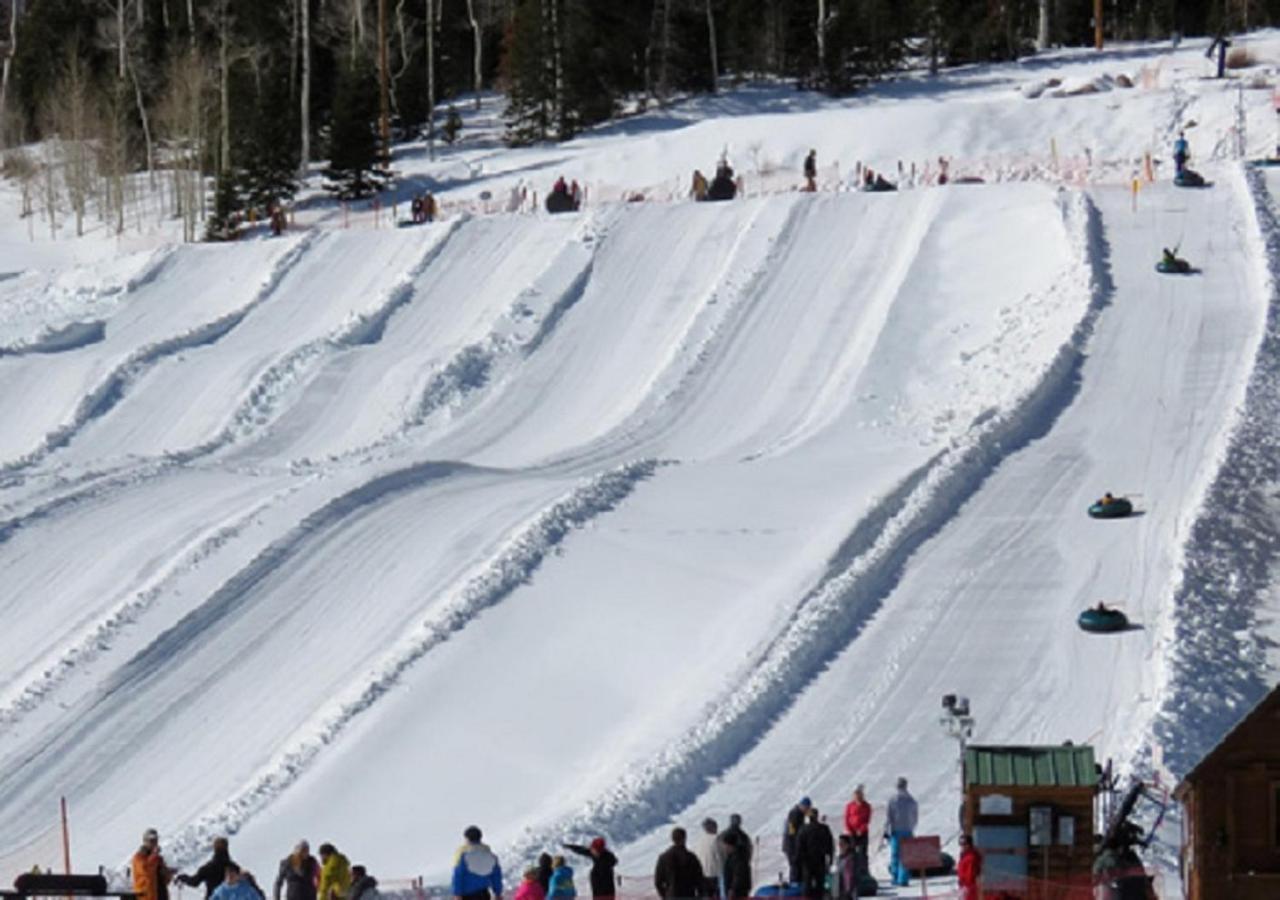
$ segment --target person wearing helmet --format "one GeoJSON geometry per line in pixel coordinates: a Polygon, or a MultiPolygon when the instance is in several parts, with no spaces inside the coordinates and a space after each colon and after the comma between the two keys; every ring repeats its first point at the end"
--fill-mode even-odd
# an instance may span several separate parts
{"type": "Polygon", "coordinates": [[[618,861],[616,855],[608,848],[604,837],[597,836],[586,846],[568,843],[563,845],[567,850],[592,859],[592,866],[589,875],[592,897],[599,900],[616,896],[616,880],[615,871],[618,861]]]}

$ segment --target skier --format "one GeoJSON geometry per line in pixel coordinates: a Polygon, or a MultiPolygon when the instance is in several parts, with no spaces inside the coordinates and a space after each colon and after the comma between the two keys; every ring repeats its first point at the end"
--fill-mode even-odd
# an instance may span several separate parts
{"type": "Polygon", "coordinates": [[[321,866],[317,894],[318,900],[345,900],[351,886],[351,872],[349,860],[330,843],[324,843],[318,848],[321,866]]]}
{"type": "Polygon", "coordinates": [[[535,867],[525,868],[522,881],[515,893],[513,900],[545,900],[546,894],[539,880],[539,869],[535,867]]]}
{"type": "Polygon", "coordinates": [[[845,810],[845,824],[846,832],[849,836],[856,869],[855,879],[861,878],[861,873],[868,870],[867,860],[869,840],[869,828],[872,815],[871,805],[865,799],[864,786],[860,783],[855,789],[851,800],[845,810]]]}
{"type": "Polygon", "coordinates": [[[890,873],[893,883],[899,886],[909,885],[909,872],[901,861],[900,850],[902,841],[913,836],[918,817],[918,805],[907,789],[909,783],[904,776],[897,779],[897,791],[888,803],[886,813],[885,836],[889,841],[891,850],[890,873]]]}
{"type": "Polygon", "coordinates": [[[210,900],[264,900],[264,895],[250,874],[244,873],[236,863],[228,861],[225,867],[225,880],[212,894],[210,900]]]}
{"type": "Polygon", "coordinates": [[[303,840],[298,843],[290,855],[281,861],[273,889],[273,900],[281,900],[281,886],[285,886],[285,900],[316,900],[316,894],[320,873],[320,866],[316,859],[310,854],[308,841],[303,840]]]}
{"type": "Polygon", "coordinates": [[[567,865],[563,856],[556,855],[552,861],[552,873],[547,894],[547,900],[574,900],[577,895],[573,880],[573,869],[567,865]]]}
{"type": "Polygon", "coordinates": [[[1175,141],[1173,147],[1173,157],[1175,164],[1175,175],[1182,175],[1189,160],[1189,145],[1185,137],[1185,132],[1180,131],[1178,137],[1175,141]]]}
{"type": "Polygon", "coordinates": [[[502,894],[502,879],[499,861],[487,845],[481,842],[483,832],[473,824],[464,830],[465,843],[457,852],[452,877],[452,894],[456,900],[490,900],[490,895],[500,898],[502,894]]]}
{"type": "Polygon", "coordinates": [[[593,859],[589,877],[592,895],[595,900],[606,900],[615,896],[616,892],[615,869],[619,860],[608,848],[604,838],[598,836],[592,840],[588,846],[573,844],[564,844],[565,848],[575,853],[593,859]]]}
{"type": "Polygon", "coordinates": [[[160,851],[158,832],[154,829],[149,829],[144,833],[141,847],[132,858],[132,878],[137,900],[168,900],[168,885],[172,878],[172,873],[167,866],[160,851]]]}
{"type": "Polygon", "coordinates": [[[703,872],[705,884],[705,897],[716,898],[722,895],[721,883],[723,878],[726,851],[719,838],[717,822],[712,818],[708,818],[703,821],[703,832],[699,837],[695,846],[695,851],[703,872]]]}
{"type": "Polygon", "coordinates": [[[821,900],[826,894],[826,879],[834,856],[835,846],[830,828],[822,821],[817,808],[810,808],[808,812],[808,820],[798,833],[796,840],[797,856],[799,860],[804,887],[804,896],[813,900],[821,900]]]}
{"type": "Polygon", "coordinates": [[[957,865],[958,885],[961,889],[961,900],[979,900],[980,896],[979,885],[981,879],[983,859],[981,852],[974,846],[971,837],[966,834],[962,834],[959,839],[961,854],[957,865]]]}
{"type": "Polygon", "coordinates": [[[750,896],[752,887],[752,840],[741,827],[741,816],[735,813],[730,816],[729,827],[719,835],[720,841],[726,852],[723,874],[724,880],[724,897],[728,900],[741,900],[750,896]]]}
{"type": "Polygon", "coordinates": [[[798,804],[789,811],[785,821],[782,848],[789,864],[789,884],[800,884],[802,878],[796,844],[797,837],[806,820],[808,812],[811,807],[810,799],[806,796],[801,798],[798,804]]]}
{"type": "Polygon", "coordinates": [[[816,192],[816,178],[817,174],[816,157],[816,149],[811,149],[805,159],[803,166],[803,173],[806,180],[806,184],[804,190],[808,192],[816,192]]]}
{"type": "Polygon", "coordinates": [[[703,896],[705,882],[701,866],[697,858],[686,846],[687,835],[685,829],[678,827],[671,831],[672,845],[658,857],[654,874],[654,882],[658,895],[665,900],[688,900],[703,896]]]}
{"type": "Polygon", "coordinates": [[[207,899],[225,879],[226,866],[232,862],[229,855],[228,840],[224,837],[216,837],[212,844],[212,856],[210,860],[198,868],[194,875],[177,874],[175,878],[179,883],[193,887],[204,884],[207,899]]]}

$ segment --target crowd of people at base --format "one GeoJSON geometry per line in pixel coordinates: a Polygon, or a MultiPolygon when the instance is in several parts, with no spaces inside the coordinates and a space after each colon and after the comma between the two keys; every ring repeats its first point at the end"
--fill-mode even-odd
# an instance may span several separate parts
{"type": "MultiPolygon", "coordinates": [[[[139,900],[168,900],[171,883],[204,888],[206,900],[266,900],[265,893],[252,874],[242,869],[230,856],[228,840],[224,837],[214,838],[211,858],[190,875],[168,868],[160,848],[159,835],[155,829],[148,829],[144,834],[141,847],[131,859],[131,873],[134,892],[139,900]]],[[[308,842],[304,840],[280,863],[273,888],[272,900],[378,900],[377,882],[362,865],[354,865],[330,843],[321,844],[318,850],[319,859],[311,855],[308,842]]]]}
{"type": "MultiPolygon", "coordinates": [[[[826,820],[806,796],[789,811],[784,822],[782,849],[789,864],[787,894],[822,900],[852,900],[862,894],[861,888],[870,880],[868,854],[873,812],[860,784],[844,809],[843,832],[836,841],[826,820]]],[[[753,842],[735,813],[722,831],[714,818],[705,818],[692,845],[684,827],[671,830],[671,845],[656,858],[652,886],[662,900],[691,900],[695,898],[741,900],[753,896],[753,842]]],[[[133,888],[139,900],[168,900],[171,882],[204,888],[206,900],[266,900],[265,893],[251,873],[244,871],[231,859],[227,838],[214,838],[211,858],[191,874],[169,870],[161,853],[157,831],[149,829],[132,861],[133,888]]],[[[279,863],[271,900],[378,900],[377,882],[361,865],[354,865],[330,843],[320,845],[317,860],[303,840],[279,863]]],[[[504,894],[502,868],[479,828],[473,825],[463,831],[464,842],[454,857],[450,888],[454,900],[492,900],[504,894]]],[[[514,893],[514,900],[574,900],[578,895],[573,869],[564,855],[542,853],[536,865],[526,868],[514,893]]],[[[919,810],[902,777],[886,807],[882,836],[890,845],[890,877],[894,885],[907,886],[910,877],[901,855],[902,842],[914,835],[919,810]]],[[[617,858],[601,836],[586,844],[564,843],[563,850],[590,861],[589,886],[593,900],[610,900],[618,895],[617,858]]],[[[957,874],[963,898],[977,900],[983,858],[966,835],[962,835],[957,874]]],[[[781,884],[762,889],[761,894],[784,892],[781,884]]]]}

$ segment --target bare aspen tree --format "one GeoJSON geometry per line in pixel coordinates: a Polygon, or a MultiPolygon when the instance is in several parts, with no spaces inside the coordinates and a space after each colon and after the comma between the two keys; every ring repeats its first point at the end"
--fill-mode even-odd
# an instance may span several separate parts
{"type": "Polygon", "coordinates": [[[1039,13],[1036,46],[1037,50],[1044,50],[1048,48],[1050,41],[1051,13],[1051,6],[1052,0],[1039,0],[1039,13]]]}
{"type": "Polygon", "coordinates": [[[718,90],[719,71],[715,21],[713,9],[713,0],[706,0],[705,7],[709,36],[709,45],[711,72],[711,92],[715,94],[718,90]]]}
{"type": "Polygon", "coordinates": [[[398,67],[390,71],[390,83],[389,100],[394,114],[400,116],[397,94],[399,81],[407,72],[412,62],[413,51],[414,47],[407,28],[404,15],[406,0],[397,0],[395,11],[395,32],[398,37],[400,62],[398,67]]]}
{"type": "Polygon", "coordinates": [[[817,44],[818,66],[820,72],[825,72],[826,0],[817,0],[816,40],[817,44]]]}
{"type": "Polygon", "coordinates": [[[310,9],[310,0],[300,0],[300,37],[302,61],[302,68],[300,92],[300,157],[299,174],[300,180],[305,180],[310,166],[310,104],[311,70],[310,9]]]}
{"type": "Polygon", "coordinates": [[[389,67],[386,14],[386,0],[377,0],[377,29],[378,51],[377,55],[379,74],[379,128],[382,147],[381,152],[383,167],[389,169],[391,158],[389,87],[389,67]]]}
{"type": "Polygon", "coordinates": [[[478,20],[475,15],[474,0],[467,0],[467,12],[473,34],[474,55],[473,64],[473,71],[475,98],[475,108],[478,112],[481,106],[482,70],[482,31],[478,20]]]}
{"type": "Polygon", "coordinates": [[[364,0],[349,0],[350,38],[350,48],[351,60],[353,64],[357,59],[359,48],[366,43],[366,33],[364,17],[364,0]]]}
{"type": "Polygon", "coordinates": [[[59,194],[57,174],[58,162],[58,152],[55,141],[47,140],[41,143],[41,178],[42,188],[41,197],[45,214],[49,224],[51,239],[56,239],[59,194]]]}
{"type": "Polygon", "coordinates": [[[0,127],[7,126],[7,101],[11,70],[17,46],[17,40],[18,0],[10,0],[9,7],[9,37],[8,44],[3,61],[0,65],[0,127]]]}
{"type": "Polygon", "coordinates": [[[34,197],[40,174],[39,166],[25,149],[14,149],[5,155],[1,174],[18,181],[21,199],[20,218],[31,218],[34,214],[34,197]]]}
{"type": "Polygon", "coordinates": [[[660,103],[665,105],[669,97],[670,90],[669,79],[670,22],[670,0],[661,0],[662,13],[661,28],[661,39],[659,63],[659,83],[660,103]]]}
{"type": "Polygon", "coordinates": [[[299,7],[299,0],[291,0],[290,7],[290,43],[291,51],[290,58],[289,95],[291,101],[296,99],[298,83],[299,41],[300,18],[299,7]]]}
{"type": "Polygon", "coordinates": [[[67,198],[75,219],[76,235],[83,236],[85,212],[95,179],[91,141],[96,137],[92,119],[93,113],[89,76],[78,48],[74,43],[68,50],[59,78],[43,106],[46,114],[45,130],[49,141],[55,133],[59,159],[67,198]]]}
{"type": "Polygon", "coordinates": [[[426,0],[426,54],[427,76],[427,122],[429,157],[434,160],[435,140],[434,116],[436,95],[435,72],[435,46],[436,0],[426,0]]]}

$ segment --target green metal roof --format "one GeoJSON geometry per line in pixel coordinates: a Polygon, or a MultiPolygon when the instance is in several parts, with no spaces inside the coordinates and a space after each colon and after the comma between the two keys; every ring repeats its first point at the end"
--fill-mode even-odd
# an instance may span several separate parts
{"type": "Polygon", "coordinates": [[[1062,745],[1058,746],[971,746],[966,748],[964,765],[965,785],[1020,787],[1096,787],[1097,775],[1093,748],[1088,746],[1062,745]]]}

